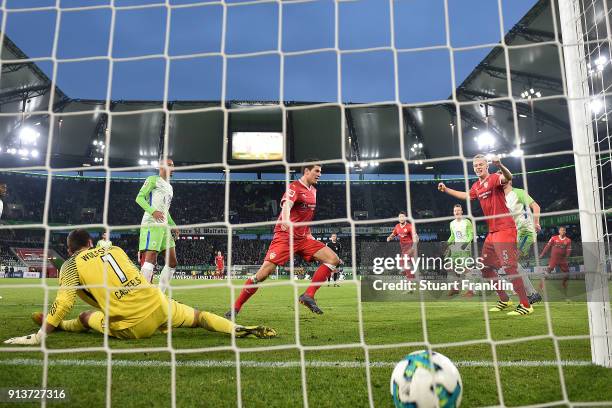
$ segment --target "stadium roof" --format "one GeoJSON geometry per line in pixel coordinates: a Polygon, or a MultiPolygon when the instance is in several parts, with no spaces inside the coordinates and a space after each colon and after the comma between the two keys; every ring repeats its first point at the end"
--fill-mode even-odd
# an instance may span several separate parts
{"type": "MultiPolygon", "coordinates": [[[[346,105],[347,158],[360,163],[400,157],[400,128],[404,131],[405,156],[414,161],[461,156],[458,132],[462,133],[463,156],[468,157],[483,150],[507,154],[515,150],[517,129],[523,152],[528,154],[571,149],[569,123],[560,65],[560,50],[554,42],[556,38],[550,0],[541,0],[505,35],[505,42],[514,48],[494,47],[455,91],[460,104],[461,124],[457,124],[457,106],[449,101],[422,104],[374,106],[346,105]],[[476,140],[479,136],[484,144],[494,141],[491,147],[479,147],[476,140]],[[528,92],[530,99],[522,98],[523,92],[528,92]]],[[[162,101],[111,101],[110,109],[113,113],[111,124],[105,112],[105,101],[71,99],[56,87],[51,101],[51,80],[32,62],[3,64],[0,85],[0,108],[3,113],[15,113],[15,116],[0,116],[0,167],[43,165],[48,138],[49,114],[28,114],[28,112],[51,110],[56,113],[52,124],[54,131],[51,163],[53,167],[80,167],[85,163],[95,166],[104,151],[105,130],[111,126],[109,158],[112,167],[137,166],[140,160],[156,160],[163,148],[163,136],[167,125],[169,154],[178,165],[222,163],[224,116],[218,101],[176,101],[168,103],[169,116],[165,118],[162,101]],[[26,128],[25,138],[32,137],[31,129],[40,134],[36,145],[23,146],[21,131],[26,128]],[[12,154],[6,154],[7,149],[15,149],[12,154]],[[190,111],[204,108],[208,110],[197,112],[190,111]],[[32,157],[35,149],[39,157],[32,157]]],[[[286,103],[288,160],[298,162],[310,157],[341,160],[341,109],[336,106],[318,106],[305,102],[286,103]]],[[[227,102],[226,108],[232,109],[228,116],[228,135],[235,131],[282,131],[282,110],[273,102],[227,102]]],[[[411,172],[462,172],[461,161],[446,160],[433,163],[411,164],[411,172]]],[[[18,60],[28,58],[8,38],[2,49],[2,59],[18,60]]],[[[381,165],[376,171],[403,171],[403,164],[398,160],[395,165],[381,165]]]]}

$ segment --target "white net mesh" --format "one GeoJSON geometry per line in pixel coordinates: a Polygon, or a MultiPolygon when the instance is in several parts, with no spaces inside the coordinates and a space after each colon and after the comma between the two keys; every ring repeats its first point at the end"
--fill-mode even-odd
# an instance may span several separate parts
{"type": "MultiPolygon", "coordinates": [[[[477,39],[461,39],[457,33],[487,19],[475,9],[466,17],[457,11],[469,7],[456,1],[439,2],[424,11],[410,2],[398,0],[373,4],[364,0],[213,2],[114,2],[91,5],[51,4],[24,8],[6,0],[2,4],[2,38],[6,49],[11,26],[20,14],[52,13],[54,21],[49,55],[29,57],[15,53],[15,43],[2,56],[2,83],[25,66],[44,66],[50,83],[23,88],[23,77],[0,97],[8,108],[0,114],[1,119],[49,123],[48,137],[37,145],[0,147],[19,164],[1,167],[5,177],[20,177],[25,171],[46,179],[40,220],[26,219],[27,207],[10,208],[27,222],[0,226],[7,241],[30,234],[43,237],[42,270],[47,270],[55,236],[77,227],[106,230],[132,246],[135,240],[121,239],[139,228],[140,208],[128,222],[118,219],[115,202],[125,203],[119,183],[137,185],[155,162],[178,157],[197,145],[196,155],[219,149],[218,160],[184,160],[182,184],[212,183],[195,205],[182,203],[178,192],[172,206],[189,205],[188,215],[176,223],[187,236],[218,228],[226,237],[228,279],[212,283],[199,281],[184,288],[175,278],[169,294],[178,299],[196,291],[206,294],[226,290],[221,308],[234,303],[244,281],[231,280],[254,272],[247,262],[235,262],[238,235],[269,229],[275,222],[255,205],[251,216],[241,220],[241,194],[249,194],[239,183],[266,184],[260,179],[242,178],[245,172],[278,172],[269,183],[288,185],[317,143],[338,145],[320,163],[336,170],[337,176],[323,181],[340,187],[337,208],[309,225],[320,235],[339,230],[348,247],[343,297],[336,307],[330,294],[320,304],[332,304],[331,320],[313,323],[305,318],[298,297],[310,283],[295,278],[302,273],[291,259],[288,277],[267,283],[255,296],[279,295],[250,307],[265,309],[256,318],[268,318],[268,311],[292,304],[292,309],[273,318],[288,331],[278,343],[249,345],[233,337],[226,343],[189,344],[169,330],[165,342],[133,342],[121,347],[106,334],[102,343],[89,337],[81,342],[27,347],[0,347],[5,366],[42,366],[41,387],[58,386],[57,371],[81,367],[104,367],[105,406],[121,403],[113,397],[125,377],[126,369],[170,368],[167,405],[192,405],[194,400],[180,400],[193,384],[186,376],[215,375],[217,368],[230,369],[237,388],[220,399],[230,405],[263,405],[267,398],[258,394],[257,369],[280,376],[279,370],[299,370],[298,380],[283,385],[305,406],[389,405],[388,379],[394,364],[405,352],[424,347],[450,355],[464,374],[464,401],[471,406],[610,406],[612,401],[605,384],[595,384],[592,394],[576,391],[589,385],[589,376],[609,377],[609,372],[591,371],[588,341],[609,342],[609,303],[601,302],[599,318],[589,309],[589,329],[562,325],[564,307],[550,302],[536,309],[537,323],[507,323],[491,317],[485,302],[468,310],[458,305],[421,302],[387,308],[362,300],[360,257],[369,235],[389,234],[388,225],[396,222],[396,209],[404,209],[422,236],[435,235],[440,241],[452,216],[436,212],[436,183],[443,178],[459,190],[468,189],[472,181],[471,158],[477,152],[498,153],[512,161],[524,189],[537,200],[547,183],[537,172],[567,177],[561,164],[589,165],[597,174],[594,193],[578,181],[578,195],[568,192],[569,204],[551,205],[541,213],[551,227],[573,217],[591,217],[594,226],[585,242],[603,242],[606,256],[597,265],[609,265],[610,245],[607,217],[612,165],[606,103],[610,55],[609,13],[606,1],[559,0],[559,5],[574,14],[565,18],[554,2],[471,1],[470,7],[493,10],[496,21],[477,39]],[[243,164],[232,159],[232,134],[236,131],[270,131],[257,112],[271,113],[283,133],[283,159],[243,164]],[[102,55],[60,55],[63,22],[99,11],[108,12],[109,28],[102,55]],[[69,63],[105,63],[102,97],[68,102],[57,77],[69,63]],[[114,35],[129,13],[158,13],[154,32],[163,36],[162,48],[143,44],[141,53],[124,49],[114,35]],[[78,207],[75,220],[57,214],[72,203],[54,203],[54,191],[76,187],[73,172],[91,172],[83,190],[104,203],[101,212],[89,218],[78,207]],[[178,15],[217,12],[211,31],[201,35],[218,35],[219,46],[177,50],[181,35],[178,15]],[[142,100],[129,103],[119,87],[130,85],[121,75],[128,63],[153,62],[135,69],[157,69],[159,92],[134,91],[142,100]],[[182,62],[201,59],[218,65],[218,75],[210,74],[201,93],[195,75],[181,103],[175,100],[182,62]],[[55,160],[66,155],[78,118],[94,119],[94,137],[87,140],[87,155],[60,162],[55,160]],[[326,19],[333,35],[315,47],[295,47],[296,26],[314,36],[305,20],[313,16],[326,19]],[[266,8],[277,20],[268,44],[251,47],[244,37],[255,36],[254,26],[236,30],[266,8]],[[203,147],[200,140],[212,122],[194,119],[196,134],[183,137],[181,121],[193,115],[215,115],[223,137],[203,147]],[[574,29],[582,71],[568,70],[561,37],[574,29]],[[419,29],[405,23],[410,12],[433,13],[430,32],[420,40],[407,41],[419,29]],[[315,135],[322,127],[303,125],[326,109],[330,124],[337,127],[337,139],[315,135]],[[315,379],[329,370],[352,381],[331,390],[315,379]],[[150,123],[140,140],[122,140],[129,131],[129,120],[150,123]],[[581,151],[568,129],[571,120],[573,134],[580,125],[594,143],[581,151]],[[199,218],[198,206],[219,198],[221,215],[199,218]],[[297,92],[293,86],[295,71],[302,63],[310,68],[298,73],[312,81],[297,92]],[[399,178],[367,177],[367,168],[390,168],[399,178]],[[411,78],[411,68],[424,65],[431,67],[432,76],[411,78]],[[247,74],[266,72],[265,59],[277,61],[275,74],[268,77],[247,74]],[[241,86],[249,89],[264,102],[242,101],[241,86]],[[288,102],[300,94],[320,97],[320,103],[288,102]],[[300,142],[295,128],[300,122],[313,139],[300,142]],[[314,55],[328,56],[316,70],[305,59],[314,55]],[[471,318],[483,323],[463,336],[461,329],[471,318]],[[333,91],[307,92],[318,80],[333,91]],[[42,352],[42,359],[4,355],[42,352]],[[401,197],[387,209],[386,193],[401,197]],[[575,75],[571,87],[561,78],[570,71],[575,75]],[[479,64],[465,72],[466,61],[476,58],[479,64]],[[422,90],[438,80],[449,86],[422,90]],[[145,353],[168,358],[128,358],[145,353]],[[187,172],[200,172],[203,180],[186,177],[187,172]],[[363,25],[364,36],[346,26],[363,25]],[[578,124],[577,109],[589,112],[578,124]],[[545,76],[538,63],[554,72],[545,76]],[[546,386],[538,383],[537,375],[544,375],[546,386]],[[438,79],[439,63],[447,72],[438,79]],[[123,180],[130,171],[137,181],[123,180]],[[559,107],[569,103],[569,116],[559,107]],[[231,127],[239,117],[243,128],[231,127]],[[86,357],[104,353],[103,360],[86,357]],[[517,17],[517,8],[529,13],[517,17]]],[[[57,284],[44,278],[39,284],[0,284],[0,291],[38,290],[46,315],[57,284]]],[[[473,203],[465,204],[480,236],[484,218],[473,203]]],[[[610,364],[609,348],[600,345],[598,364],[610,364]]],[[[270,389],[269,405],[287,403],[270,389]]],[[[261,245],[251,248],[259,261],[263,261],[261,245]]],[[[178,241],[179,260],[187,242],[178,241]]],[[[130,372],[144,382],[148,373],[130,372]]],[[[267,245],[269,232],[256,234],[267,245]]],[[[6,338],[22,334],[2,331],[6,338]]]]}

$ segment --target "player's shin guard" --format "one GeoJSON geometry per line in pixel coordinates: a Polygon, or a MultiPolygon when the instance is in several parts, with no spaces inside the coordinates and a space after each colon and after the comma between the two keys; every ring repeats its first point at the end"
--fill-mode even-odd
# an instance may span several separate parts
{"type": "Polygon", "coordinates": [[[230,321],[224,318],[214,314],[207,312],[200,312],[198,322],[199,326],[207,330],[211,331],[224,333],[231,334],[234,327],[234,324],[230,321]]]}
{"type": "Polygon", "coordinates": [[[312,298],[314,298],[316,291],[320,288],[321,284],[327,280],[327,277],[337,268],[331,264],[321,264],[313,276],[312,281],[310,285],[304,293],[312,298]]]}
{"type": "Polygon", "coordinates": [[[243,304],[247,302],[250,297],[258,290],[258,286],[251,286],[257,284],[257,281],[255,277],[247,279],[245,283],[243,288],[240,293],[234,305],[234,309],[237,313],[242,308],[243,304]]]}
{"type": "Polygon", "coordinates": [[[149,262],[144,262],[141,268],[141,272],[144,276],[146,280],[148,283],[152,283],[153,278],[154,264],[153,264],[149,262]]]}
{"type": "Polygon", "coordinates": [[[75,333],[83,332],[88,330],[82,323],[78,317],[77,318],[63,321],[59,323],[59,329],[69,332],[77,332],[75,333]]]}
{"type": "Polygon", "coordinates": [[[171,268],[167,265],[165,265],[161,272],[159,286],[163,293],[166,293],[170,285],[170,281],[175,271],[175,268],[171,268]]]}
{"type": "MultiPolygon", "coordinates": [[[[497,280],[499,278],[497,274],[494,270],[489,267],[485,267],[482,271],[482,276],[485,278],[493,280],[497,280]]],[[[506,302],[510,299],[509,298],[506,292],[500,289],[496,290],[499,298],[502,302],[506,302]]]]}

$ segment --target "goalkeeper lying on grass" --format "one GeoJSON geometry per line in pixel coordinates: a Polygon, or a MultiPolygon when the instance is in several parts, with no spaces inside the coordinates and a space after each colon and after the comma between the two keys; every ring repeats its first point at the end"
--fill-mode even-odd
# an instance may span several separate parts
{"type": "Polygon", "coordinates": [[[136,267],[121,248],[114,246],[106,248],[93,248],[91,237],[88,232],[82,229],[76,229],[69,234],[67,241],[70,258],[63,265],[60,272],[60,288],[45,320],[40,312],[34,313],[32,317],[42,327],[36,334],[8,339],[3,343],[10,344],[33,345],[40,344],[42,338],[57,329],[72,332],[82,332],[91,329],[101,333],[105,332],[106,317],[108,320],[108,335],[122,339],[134,339],[150,337],[159,329],[164,331],[170,323],[172,327],[200,327],[212,331],[230,334],[234,333],[236,337],[247,337],[270,338],[276,336],[275,330],[264,326],[245,326],[237,325],[226,319],[211,313],[199,311],[168,298],[156,287],[149,285],[136,267]],[[74,305],[77,296],[99,310],[84,311],[76,319],[64,320],[74,305]]]}

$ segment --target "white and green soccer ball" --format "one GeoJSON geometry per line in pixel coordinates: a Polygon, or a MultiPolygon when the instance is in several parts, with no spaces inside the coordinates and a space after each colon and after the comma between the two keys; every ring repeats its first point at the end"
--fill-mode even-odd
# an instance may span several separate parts
{"type": "Polygon", "coordinates": [[[391,394],[396,408],[454,408],[460,406],[463,388],[460,373],[450,359],[439,353],[422,350],[411,353],[403,358],[395,367],[392,374],[390,384],[391,394]]]}

